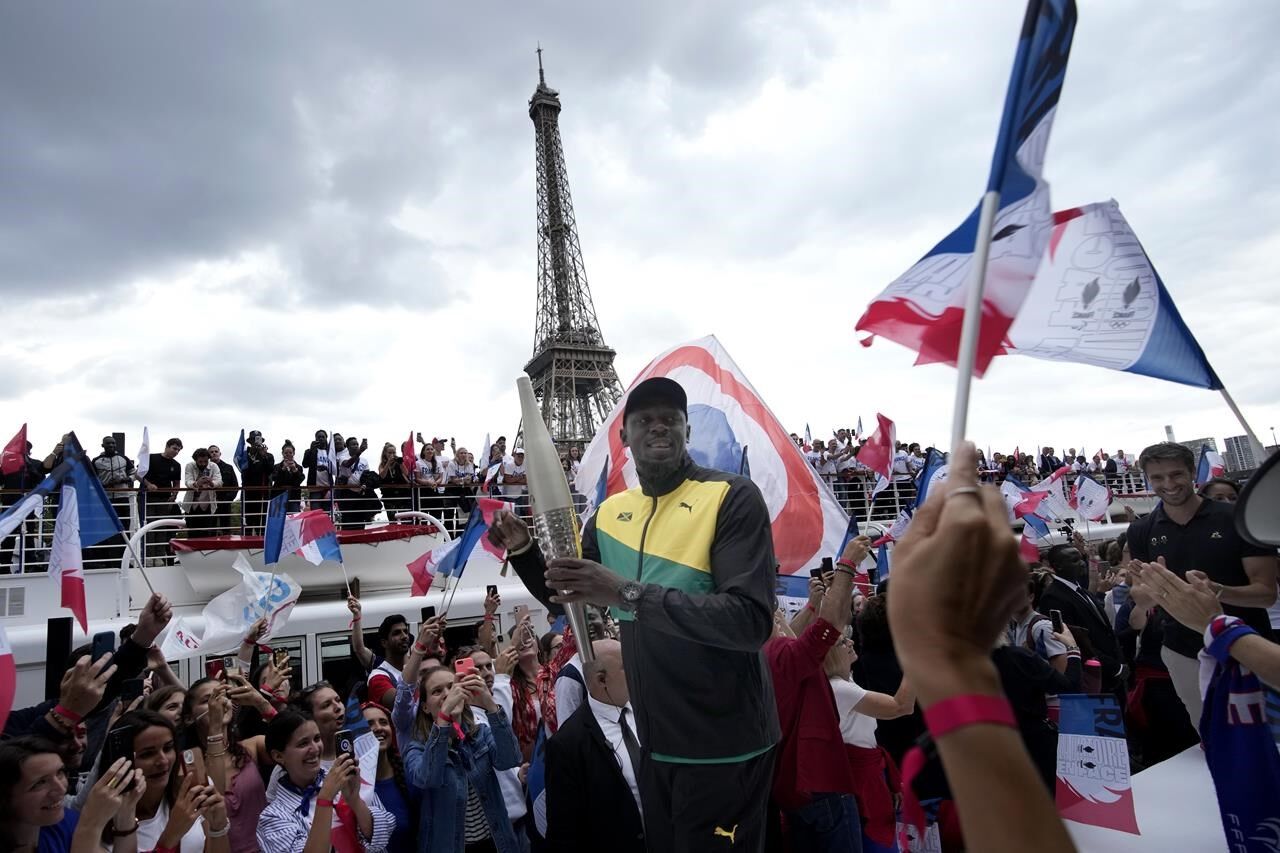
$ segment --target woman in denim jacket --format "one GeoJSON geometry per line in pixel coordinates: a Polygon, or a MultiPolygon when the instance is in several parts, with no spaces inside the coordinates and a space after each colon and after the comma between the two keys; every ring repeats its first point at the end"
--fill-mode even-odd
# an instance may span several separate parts
{"type": "Polygon", "coordinates": [[[400,743],[407,782],[423,790],[417,848],[420,853],[516,853],[520,849],[508,816],[495,771],[518,767],[522,758],[509,722],[479,675],[472,673],[459,678],[445,667],[433,667],[417,675],[426,646],[420,641],[412,647],[398,688],[393,717],[400,743]],[[468,706],[471,701],[485,710],[489,725],[476,725],[468,706]]]}

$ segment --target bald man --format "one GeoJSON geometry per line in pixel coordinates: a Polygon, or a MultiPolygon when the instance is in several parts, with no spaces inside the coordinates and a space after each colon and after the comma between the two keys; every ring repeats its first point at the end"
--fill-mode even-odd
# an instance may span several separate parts
{"type": "Polygon", "coordinates": [[[619,641],[606,639],[593,642],[596,659],[583,667],[588,700],[569,716],[546,745],[547,839],[550,850],[584,853],[606,849],[623,853],[644,853],[645,847],[641,808],[636,776],[640,752],[619,641]]]}

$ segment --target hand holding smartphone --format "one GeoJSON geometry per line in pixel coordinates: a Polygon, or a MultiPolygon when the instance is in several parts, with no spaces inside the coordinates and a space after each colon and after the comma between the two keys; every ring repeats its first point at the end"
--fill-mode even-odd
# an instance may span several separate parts
{"type": "Polygon", "coordinates": [[[1050,616],[1054,633],[1061,633],[1064,626],[1061,610],[1050,610],[1050,616]]]}

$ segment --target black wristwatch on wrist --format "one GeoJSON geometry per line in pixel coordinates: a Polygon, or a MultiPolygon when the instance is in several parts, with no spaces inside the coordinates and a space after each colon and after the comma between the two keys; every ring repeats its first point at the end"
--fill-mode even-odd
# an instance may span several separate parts
{"type": "Polygon", "coordinates": [[[639,583],[634,581],[627,581],[620,586],[619,593],[621,600],[620,607],[623,611],[634,613],[636,610],[645,588],[639,583]]]}

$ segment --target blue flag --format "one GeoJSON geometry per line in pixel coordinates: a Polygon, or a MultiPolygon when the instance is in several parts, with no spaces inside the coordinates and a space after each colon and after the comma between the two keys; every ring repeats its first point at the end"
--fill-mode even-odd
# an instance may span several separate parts
{"type": "Polygon", "coordinates": [[[837,554],[837,559],[842,556],[850,541],[859,535],[859,528],[856,513],[851,512],[846,530],[838,553],[837,554]]]}
{"type": "Polygon", "coordinates": [[[49,497],[60,491],[65,482],[76,489],[79,522],[79,541],[82,548],[98,544],[114,535],[124,533],[120,521],[76,436],[72,433],[64,445],[63,461],[39,484],[14,505],[0,515],[0,539],[9,535],[49,497]]]}
{"type": "Polygon", "coordinates": [[[247,469],[249,463],[246,450],[245,432],[242,427],[239,437],[233,458],[238,469],[242,472],[247,469]]]}
{"type": "Polygon", "coordinates": [[[289,495],[287,491],[272,498],[269,502],[264,535],[264,561],[266,565],[272,565],[279,562],[284,535],[288,499],[289,495]]]}
{"type": "Polygon", "coordinates": [[[471,553],[489,528],[481,509],[478,504],[472,510],[465,529],[459,538],[457,546],[453,547],[440,561],[436,574],[448,577],[461,577],[471,553]]]}
{"type": "Polygon", "coordinates": [[[876,560],[877,573],[880,580],[886,579],[890,572],[890,562],[887,543],[882,543],[878,548],[876,560]]]}

